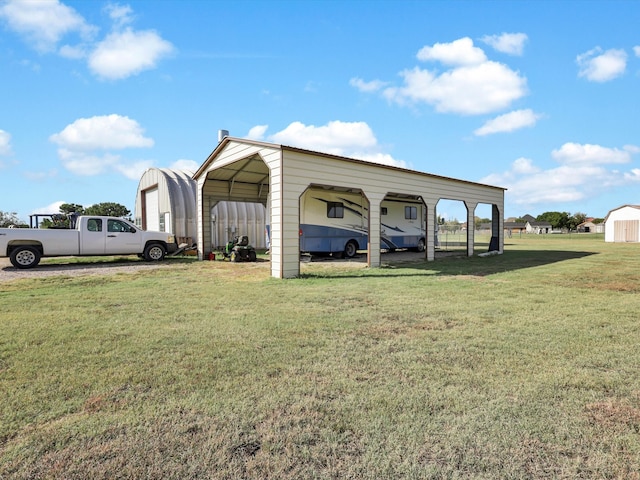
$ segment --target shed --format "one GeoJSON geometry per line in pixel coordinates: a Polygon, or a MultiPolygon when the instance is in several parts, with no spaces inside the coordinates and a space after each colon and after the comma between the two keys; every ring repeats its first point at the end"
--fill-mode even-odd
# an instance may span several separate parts
{"type": "Polygon", "coordinates": [[[640,242],[640,205],[624,205],[608,212],[604,220],[605,228],[605,242],[640,242]]]}
{"type": "Polygon", "coordinates": [[[143,174],[139,183],[136,198],[134,216],[136,225],[145,230],[151,230],[173,232],[178,243],[193,244],[197,235],[196,194],[196,183],[192,178],[192,172],[159,168],[149,168],[143,174]]]}
{"type": "MultiPolygon", "coordinates": [[[[178,243],[194,244],[197,237],[196,193],[196,181],[192,179],[193,172],[161,168],[150,168],[145,171],[139,183],[135,207],[135,222],[139,227],[149,230],[170,231],[176,235],[178,243]]],[[[219,202],[211,208],[210,215],[212,247],[222,246],[236,235],[248,235],[256,248],[266,248],[265,233],[266,221],[265,206],[259,203],[231,202],[219,202]]]]}
{"type": "Polygon", "coordinates": [[[426,207],[427,244],[425,251],[425,260],[435,260],[434,236],[437,221],[436,206],[440,199],[463,201],[467,209],[467,255],[473,255],[474,243],[474,213],[478,204],[492,205],[492,240],[490,248],[501,253],[503,249],[503,226],[504,188],[456,179],[293,147],[226,136],[224,137],[193,176],[197,184],[198,256],[201,260],[207,257],[212,243],[210,210],[220,201],[259,202],[266,206],[269,198],[268,214],[271,231],[271,273],[274,278],[295,278],[300,272],[299,228],[300,224],[300,198],[309,188],[320,188],[361,193],[368,207],[368,231],[367,262],[372,268],[381,266],[381,202],[386,198],[405,198],[420,199],[426,207]]]}

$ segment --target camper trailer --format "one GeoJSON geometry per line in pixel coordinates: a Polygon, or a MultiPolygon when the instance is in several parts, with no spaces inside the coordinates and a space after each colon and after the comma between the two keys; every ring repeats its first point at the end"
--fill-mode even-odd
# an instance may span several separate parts
{"type": "MultiPolygon", "coordinates": [[[[366,249],[368,242],[368,204],[366,198],[358,193],[319,189],[309,189],[301,196],[300,211],[300,251],[307,253],[329,253],[352,257],[360,250],[366,249]]],[[[409,249],[425,251],[425,208],[420,200],[394,199],[385,199],[381,204],[381,248],[390,250],[409,249]]]]}

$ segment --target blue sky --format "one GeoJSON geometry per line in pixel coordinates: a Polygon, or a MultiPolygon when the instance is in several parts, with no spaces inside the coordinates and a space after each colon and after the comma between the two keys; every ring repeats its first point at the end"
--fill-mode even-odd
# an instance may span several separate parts
{"type": "MultiPolygon", "coordinates": [[[[640,1],[265,1],[135,1],[125,2],[34,0],[0,0],[0,209],[28,221],[29,214],[56,211],[60,203],[120,202],[133,212],[138,182],[146,167],[196,169],[216,146],[218,129],[228,129],[231,135],[312,149],[508,188],[505,198],[505,217],[559,210],[603,218],[612,207],[640,203],[640,143],[638,113],[640,85],[640,1]]],[[[464,219],[458,205],[442,203],[440,215],[464,219]]]]}

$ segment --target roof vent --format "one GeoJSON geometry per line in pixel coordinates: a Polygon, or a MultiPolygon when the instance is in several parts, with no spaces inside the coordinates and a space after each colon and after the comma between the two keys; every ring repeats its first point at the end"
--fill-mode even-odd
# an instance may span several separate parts
{"type": "Polygon", "coordinates": [[[219,130],[218,133],[218,142],[220,143],[224,138],[229,136],[229,131],[227,130],[219,130]]]}

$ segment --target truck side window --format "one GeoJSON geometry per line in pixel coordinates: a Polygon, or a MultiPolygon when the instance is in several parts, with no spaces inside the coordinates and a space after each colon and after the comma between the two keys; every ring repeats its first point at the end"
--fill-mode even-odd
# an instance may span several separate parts
{"type": "Polygon", "coordinates": [[[100,219],[89,219],[87,222],[87,229],[88,231],[97,232],[101,232],[102,230],[102,220],[100,219]]]}
{"type": "Polygon", "coordinates": [[[409,206],[405,206],[405,219],[413,220],[417,219],[417,207],[409,206]]]}
{"type": "Polygon", "coordinates": [[[118,221],[119,220],[108,220],[108,232],[131,232],[131,228],[126,223],[118,221]]]}
{"type": "Polygon", "coordinates": [[[327,202],[327,218],[344,218],[344,207],[342,202],[327,202]]]}

